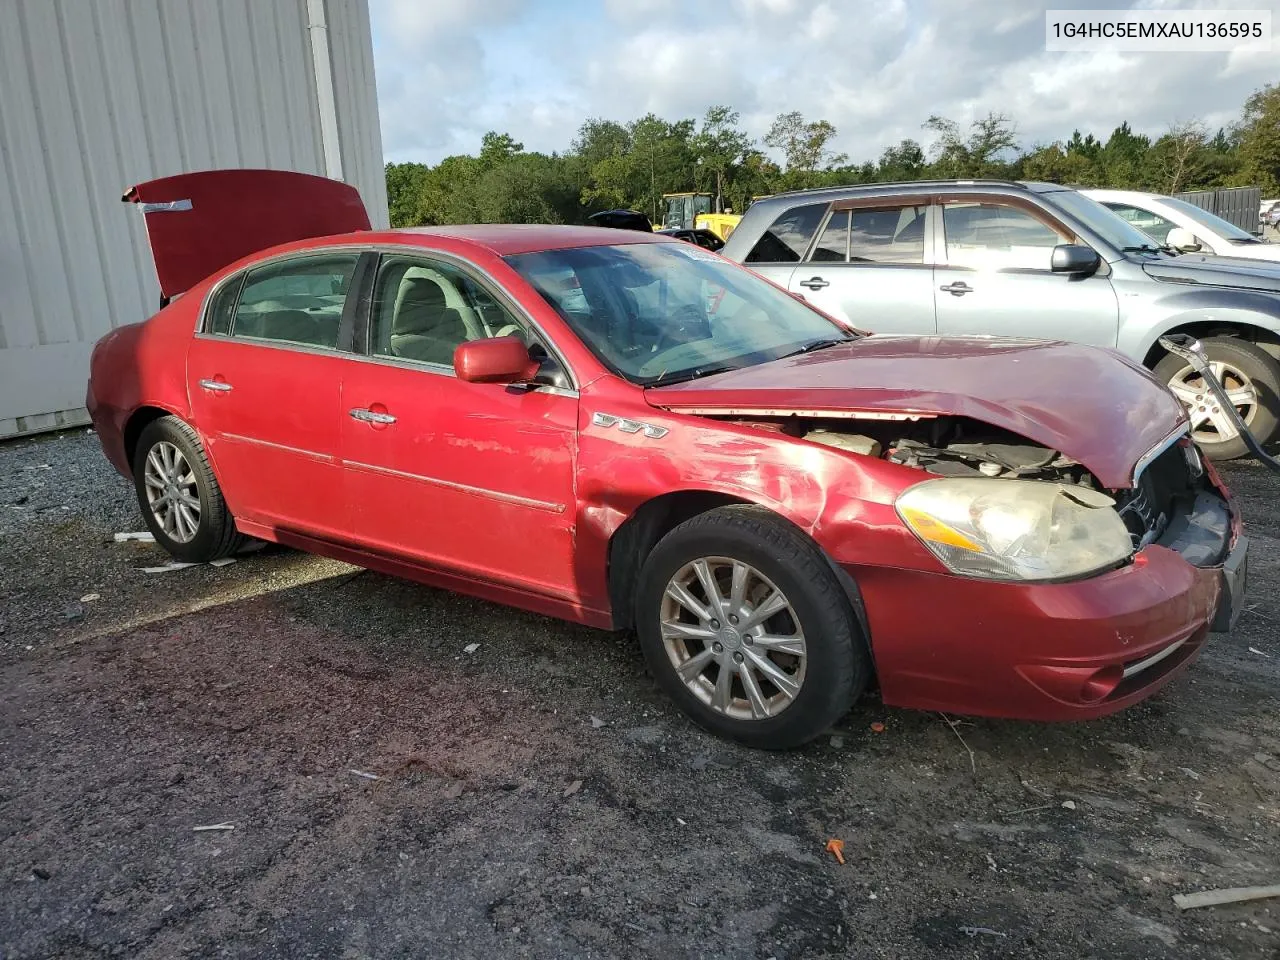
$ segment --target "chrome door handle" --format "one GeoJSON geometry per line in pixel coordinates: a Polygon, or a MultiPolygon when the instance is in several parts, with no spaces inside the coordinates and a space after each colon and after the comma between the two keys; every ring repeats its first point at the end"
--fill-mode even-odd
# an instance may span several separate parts
{"type": "Polygon", "coordinates": [[[199,384],[202,389],[213,392],[228,392],[232,390],[231,384],[221,381],[210,379],[200,379],[199,384]]]}
{"type": "Polygon", "coordinates": [[[377,412],[362,408],[354,408],[349,411],[349,415],[354,419],[364,422],[386,425],[395,423],[397,418],[390,414],[377,412]]]}
{"type": "Polygon", "coordinates": [[[830,286],[829,282],[819,276],[815,276],[806,281],[800,281],[799,285],[812,290],[818,290],[830,286]]]}
{"type": "Polygon", "coordinates": [[[970,292],[974,292],[974,288],[970,287],[963,281],[957,281],[953,283],[940,286],[940,290],[951,294],[958,297],[970,292]]]}

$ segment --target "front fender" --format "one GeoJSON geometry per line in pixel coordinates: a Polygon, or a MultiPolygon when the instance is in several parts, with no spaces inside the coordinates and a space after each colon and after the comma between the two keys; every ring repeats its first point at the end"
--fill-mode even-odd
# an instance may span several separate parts
{"type": "Polygon", "coordinates": [[[1179,287],[1176,292],[1141,306],[1125,317],[1122,322],[1118,347],[1123,353],[1141,363],[1157,345],[1160,336],[1191,325],[1208,323],[1228,327],[1251,327],[1267,331],[1280,336],[1280,297],[1263,292],[1179,287]]]}

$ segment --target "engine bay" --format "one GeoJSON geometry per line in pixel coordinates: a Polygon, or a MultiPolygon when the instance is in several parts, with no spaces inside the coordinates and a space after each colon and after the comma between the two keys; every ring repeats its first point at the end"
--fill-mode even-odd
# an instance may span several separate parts
{"type": "Polygon", "coordinates": [[[805,418],[793,416],[739,422],[847,451],[886,460],[943,477],[986,477],[1043,480],[1100,489],[1095,479],[1078,461],[1007,431],[963,417],[939,417],[916,420],[862,420],[805,418]]]}

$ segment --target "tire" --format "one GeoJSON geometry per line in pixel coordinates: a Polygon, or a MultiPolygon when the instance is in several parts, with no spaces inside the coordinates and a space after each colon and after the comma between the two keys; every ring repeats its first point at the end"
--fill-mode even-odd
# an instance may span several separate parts
{"type": "Polygon", "coordinates": [[[824,733],[849,710],[867,686],[872,668],[870,653],[845,592],[821,549],[790,523],[760,507],[730,506],[710,510],[675,527],[652,550],[641,571],[636,603],[637,632],[647,664],[659,686],[698,724],[717,734],[753,747],[778,750],[797,747],[824,733]],[[780,591],[787,607],[753,625],[751,610],[770,596],[770,588],[780,591]],[[744,634],[705,605],[708,594],[702,574],[710,576],[722,604],[719,614],[747,630],[744,634]],[[703,619],[667,589],[675,581],[708,616],[703,619]],[[743,577],[745,604],[734,603],[733,586],[737,566],[751,571],[743,577]],[[691,673],[688,683],[677,670],[678,661],[691,673]],[[755,686],[753,699],[745,675],[749,673],[755,686]],[[720,679],[727,668],[729,681],[722,689],[720,679]],[[782,685],[775,685],[770,676],[780,676],[782,685]],[[777,649],[780,641],[788,643],[788,650],[777,649]]]}
{"type": "MultiPolygon", "coordinates": [[[[1280,361],[1250,342],[1230,337],[1215,337],[1200,341],[1210,362],[1223,365],[1232,374],[1224,385],[1229,389],[1242,386],[1237,375],[1247,378],[1256,398],[1255,402],[1245,408],[1246,425],[1260,443],[1265,444],[1274,438],[1280,425],[1280,361]]],[[[1206,456],[1215,461],[1234,459],[1249,454],[1248,447],[1238,432],[1224,440],[1218,439],[1223,433],[1209,423],[1196,418],[1211,415],[1214,407],[1210,393],[1200,394],[1195,390],[1200,381],[1185,361],[1169,354],[1156,365],[1153,372],[1157,379],[1169,385],[1189,407],[1192,416],[1193,438],[1206,456]],[[1205,397],[1203,411],[1196,407],[1197,396],[1205,397]]]]}
{"type": "Polygon", "coordinates": [[[243,542],[195,431],[175,416],[164,416],[147,425],[141,433],[134,457],[133,469],[136,493],[145,522],[159,545],[178,561],[203,564],[232,554],[243,542]],[[157,496],[170,498],[167,504],[153,504],[148,489],[155,491],[157,496]],[[183,497],[184,511],[171,498],[176,495],[183,497]],[[198,501],[198,513],[187,506],[193,501],[198,501]],[[177,477],[177,482],[166,483],[169,474],[177,477]],[[180,481],[187,476],[194,481],[186,484],[180,481]],[[167,523],[161,516],[173,517],[167,523]]]}

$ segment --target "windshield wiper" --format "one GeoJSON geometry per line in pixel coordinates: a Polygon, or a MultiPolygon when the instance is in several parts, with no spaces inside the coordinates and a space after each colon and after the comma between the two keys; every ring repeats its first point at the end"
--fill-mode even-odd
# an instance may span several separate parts
{"type": "Polygon", "coordinates": [[[669,374],[665,370],[645,385],[650,386],[668,385],[741,369],[739,365],[719,365],[674,372],[669,374]]]}
{"type": "Polygon", "coordinates": [[[1167,248],[1162,248],[1149,244],[1143,244],[1136,246],[1125,246],[1121,248],[1121,253],[1144,253],[1157,254],[1167,248]]]}
{"type": "Polygon", "coordinates": [[[841,337],[839,338],[830,338],[813,341],[798,349],[783,355],[780,359],[805,354],[840,344],[851,342],[856,338],[850,337],[841,337]]]}

